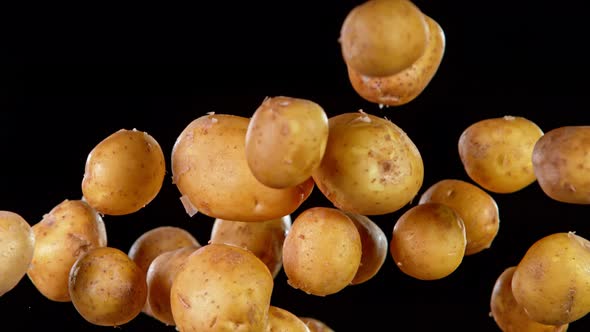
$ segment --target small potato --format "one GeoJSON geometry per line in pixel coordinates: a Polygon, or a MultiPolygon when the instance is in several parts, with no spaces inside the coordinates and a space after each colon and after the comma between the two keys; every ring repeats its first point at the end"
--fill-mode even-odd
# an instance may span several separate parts
{"type": "Polygon", "coordinates": [[[35,243],[35,237],[30,225],[19,214],[8,211],[0,211],[0,297],[14,288],[25,275],[32,260],[35,243]]]}
{"type": "Polygon", "coordinates": [[[340,35],[341,50],[345,62],[361,74],[368,76],[388,76],[393,75],[409,67],[420,58],[426,50],[429,36],[429,29],[423,14],[418,7],[408,0],[369,0],[352,9],[346,17],[342,25],[340,35]]]}
{"type": "Polygon", "coordinates": [[[465,225],[467,243],[466,248],[465,255],[472,255],[490,247],[499,230],[499,212],[498,207],[494,199],[488,193],[476,186],[468,182],[452,179],[445,179],[434,184],[423,193],[419,201],[419,204],[430,202],[441,203],[453,209],[458,213],[465,225]]]}
{"type": "Polygon", "coordinates": [[[362,253],[362,245],[360,235],[354,223],[345,213],[333,208],[315,207],[303,211],[295,220],[284,242],[283,251],[283,266],[288,279],[288,284],[309,294],[320,296],[324,296],[338,292],[350,284],[354,278],[360,265],[362,253]]]}
{"type": "Polygon", "coordinates": [[[313,179],[309,178],[302,183],[292,187],[281,189],[274,189],[260,183],[251,172],[246,159],[245,146],[246,134],[250,120],[243,117],[220,114],[210,114],[192,121],[182,132],[177,139],[172,152],[172,170],[174,182],[182,195],[181,200],[191,215],[197,210],[210,217],[244,222],[273,220],[292,213],[308,198],[314,186],[313,179]]]}
{"type": "Polygon", "coordinates": [[[31,265],[27,272],[29,278],[39,292],[52,301],[67,302],[71,301],[68,286],[69,275],[72,267],[78,258],[90,250],[107,245],[107,236],[104,222],[98,213],[83,200],[64,200],[43,217],[43,219],[32,227],[36,240],[34,253],[31,265]]]}
{"type": "Polygon", "coordinates": [[[514,266],[506,269],[498,278],[493,288],[490,302],[491,314],[500,329],[504,332],[567,332],[568,324],[558,326],[546,325],[541,324],[530,319],[522,307],[515,299],[512,292],[512,279],[516,267],[514,266]]]}
{"type": "Polygon", "coordinates": [[[268,221],[258,222],[253,223],[249,222],[229,221],[221,219],[216,219],[213,225],[210,239],[210,243],[221,243],[235,245],[249,250],[265,263],[274,279],[282,267],[282,251],[285,238],[292,224],[290,214],[281,218],[268,221]]]}
{"type": "Polygon", "coordinates": [[[533,149],[533,168],[539,184],[546,195],[555,200],[566,203],[579,204],[590,204],[590,152],[590,126],[567,126],[551,130],[538,140],[533,149]]]}
{"type": "Polygon", "coordinates": [[[395,224],[390,245],[390,252],[396,264],[402,272],[417,279],[424,280],[433,280],[440,279],[449,275],[456,270],[463,260],[466,244],[466,234],[463,222],[457,213],[452,209],[444,205],[436,203],[425,203],[413,207],[404,213],[395,224]]]}
{"type": "Polygon", "coordinates": [[[158,142],[149,134],[134,129],[130,130],[121,129],[107,137],[95,146],[87,157],[82,185],[82,190],[84,198],[88,204],[104,215],[125,215],[138,211],[153,200],[161,189],[166,171],[163,152],[158,142]]]}
{"type": "Polygon", "coordinates": [[[424,91],[436,73],[442,61],[445,49],[445,35],[443,30],[439,24],[431,18],[425,15],[425,19],[428,24],[430,32],[429,36],[429,40],[425,51],[412,65],[393,75],[382,77],[374,77],[362,75],[349,65],[347,67],[349,79],[354,90],[362,97],[368,101],[382,105],[393,106],[399,106],[408,103],[413,100],[424,91]]]}
{"type": "Polygon", "coordinates": [[[328,137],[328,119],[321,106],[309,100],[281,96],[265,99],[255,112],[250,121],[246,135],[245,148],[246,157],[249,167],[256,179],[266,186],[274,188],[286,188],[295,186],[309,179],[312,172],[320,163],[324,153],[328,137]]]}
{"type": "Polygon", "coordinates": [[[268,323],[267,327],[266,332],[310,332],[310,330],[306,324],[298,317],[290,312],[284,309],[276,307],[271,305],[269,308],[268,317],[268,323]]]}
{"type": "Polygon", "coordinates": [[[360,266],[351,284],[354,285],[366,282],[376,275],[383,265],[388,253],[388,241],[385,234],[380,227],[367,217],[361,215],[345,212],[347,216],[351,219],[357,228],[361,239],[362,253],[360,266]]]}
{"type": "Polygon", "coordinates": [[[524,309],[531,319],[545,325],[561,325],[570,323],[584,317],[590,310],[590,241],[571,232],[569,233],[555,233],[544,237],[535,242],[527,251],[515,269],[512,281],[512,291],[516,300],[524,309]]]}
{"type": "Polygon", "coordinates": [[[69,278],[69,290],[71,299],[75,308],[83,318],[94,325],[105,326],[118,326],[129,322],[139,314],[146,300],[147,292],[146,275],[125,253],[115,248],[106,247],[92,249],[78,259],[73,266],[69,278]]]}
{"type": "Polygon", "coordinates": [[[329,118],[329,135],[327,147],[321,164],[313,173],[313,179],[322,193],[339,209],[362,215],[381,215],[397,211],[408,203],[416,196],[423,182],[424,168],[421,156],[416,146],[403,130],[390,121],[362,112],[346,113],[329,118]]]}
{"type": "Polygon", "coordinates": [[[308,327],[310,331],[311,332],[334,332],[334,330],[332,329],[323,322],[317,319],[309,317],[299,317],[308,327]]]}
{"type": "Polygon", "coordinates": [[[268,318],[268,314],[273,287],[273,279],[265,264],[253,254],[247,250],[236,246],[221,244],[208,244],[193,252],[187,259],[184,266],[177,274],[172,284],[170,297],[172,314],[178,330],[185,332],[231,332],[264,331],[268,318]]]}
{"type": "Polygon", "coordinates": [[[533,169],[532,160],[533,149],[536,142],[543,134],[542,130],[533,122],[522,117],[504,116],[505,117],[487,119],[474,123],[464,130],[459,139],[458,148],[461,161],[469,177],[480,186],[489,191],[496,193],[512,193],[520,190],[533,183],[536,179],[533,169]]]}

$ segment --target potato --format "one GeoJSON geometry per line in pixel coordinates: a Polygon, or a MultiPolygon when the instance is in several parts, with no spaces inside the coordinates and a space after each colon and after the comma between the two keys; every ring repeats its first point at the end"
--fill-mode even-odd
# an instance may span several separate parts
{"type": "Polygon", "coordinates": [[[396,211],[408,203],[416,196],[423,182],[424,170],[422,159],[418,149],[403,130],[390,121],[362,112],[346,113],[329,118],[329,135],[327,147],[321,165],[311,174],[321,192],[338,208],[350,212],[363,215],[382,215],[396,211]]]}
{"type": "Polygon", "coordinates": [[[329,327],[323,322],[315,318],[307,317],[299,317],[308,327],[310,331],[311,332],[334,332],[334,330],[329,327]]]}
{"type": "Polygon", "coordinates": [[[433,19],[425,15],[425,19],[429,27],[430,32],[427,46],[424,53],[410,66],[393,75],[381,77],[374,77],[362,75],[349,65],[347,67],[349,80],[354,90],[362,97],[368,101],[382,105],[393,106],[398,106],[406,104],[413,100],[424,91],[438,70],[444,54],[446,43],[444,31],[440,25],[433,19]]]}
{"type": "Polygon", "coordinates": [[[568,329],[568,324],[558,326],[546,325],[541,324],[530,319],[522,307],[515,299],[512,292],[512,279],[516,267],[512,266],[504,270],[495,282],[490,300],[491,314],[498,327],[504,332],[564,332],[568,329]]]}
{"type": "Polygon", "coordinates": [[[312,171],[319,166],[325,150],[328,136],[328,118],[322,107],[316,103],[305,99],[280,96],[265,99],[255,112],[251,119],[246,133],[245,150],[247,163],[254,177],[264,185],[274,188],[286,188],[295,186],[309,179],[312,171]]]}
{"type": "Polygon", "coordinates": [[[399,218],[394,227],[390,244],[390,252],[396,264],[402,272],[417,279],[424,280],[434,280],[444,278],[456,270],[463,260],[466,244],[466,234],[463,222],[457,213],[448,206],[437,203],[425,203],[413,207],[408,210],[399,218]]]}
{"type": "Polygon", "coordinates": [[[566,126],[551,130],[538,140],[533,149],[533,169],[540,186],[547,196],[560,202],[576,204],[590,204],[590,152],[590,126],[566,126]]]}
{"type": "Polygon", "coordinates": [[[545,325],[561,325],[570,323],[579,319],[586,315],[590,310],[590,242],[586,239],[571,232],[567,233],[563,232],[548,235],[538,240],[528,249],[516,268],[512,280],[512,291],[516,300],[524,309],[531,319],[545,325]]]}
{"type": "Polygon", "coordinates": [[[106,215],[125,215],[138,211],[153,200],[161,189],[165,173],[165,162],[163,152],[159,144],[153,137],[146,133],[135,129],[131,130],[121,129],[98,143],[91,151],[87,157],[82,185],[83,198],[99,212],[106,215]]]}
{"type": "Polygon", "coordinates": [[[265,264],[253,254],[247,250],[236,246],[221,244],[209,244],[200,248],[188,257],[183,268],[179,271],[174,280],[171,289],[171,308],[174,320],[179,331],[189,332],[194,331],[203,332],[214,331],[218,332],[227,331],[237,332],[252,331],[263,331],[266,326],[273,287],[273,279],[265,264]]]}
{"type": "Polygon", "coordinates": [[[472,255],[490,247],[499,230],[499,212],[498,207],[494,199],[486,192],[475,185],[461,180],[451,179],[444,179],[434,184],[425,191],[420,198],[419,204],[430,202],[440,203],[452,208],[458,213],[464,223],[467,241],[465,255],[472,255]]]}
{"type": "Polygon", "coordinates": [[[16,213],[9,211],[0,211],[0,251],[2,254],[0,256],[0,297],[14,288],[20,281],[24,277],[33,257],[35,242],[35,237],[31,227],[23,217],[16,213]]]}
{"type": "Polygon", "coordinates": [[[265,263],[274,279],[282,267],[282,250],[284,241],[287,233],[291,227],[291,217],[288,215],[281,218],[267,221],[253,223],[249,222],[229,221],[221,219],[216,219],[213,225],[209,243],[221,243],[235,245],[249,250],[265,263]]]}
{"type": "Polygon", "coordinates": [[[352,285],[363,283],[374,277],[382,267],[388,254],[388,241],[385,234],[378,225],[368,218],[366,216],[345,212],[347,216],[351,219],[357,228],[360,236],[362,249],[361,262],[355,276],[351,282],[352,285]]]}
{"type": "Polygon", "coordinates": [[[362,245],[360,235],[354,223],[346,214],[336,209],[321,207],[314,207],[303,211],[295,220],[284,242],[283,249],[283,268],[288,278],[287,282],[292,287],[317,296],[324,296],[338,292],[350,285],[356,274],[361,261],[362,251],[362,245]]]}
{"type": "Polygon", "coordinates": [[[70,302],[68,283],[70,271],[76,260],[90,250],[99,247],[105,247],[107,243],[107,236],[104,222],[98,213],[83,200],[64,200],[52,209],[48,214],[44,215],[41,221],[32,226],[36,241],[32,262],[27,272],[29,278],[38,291],[48,299],[59,302],[70,302]]]}
{"type": "Polygon", "coordinates": [[[368,76],[388,76],[393,75],[409,67],[420,58],[426,50],[429,36],[429,29],[423,14],[418,7],[408,0],[369,0],[353,8],[346,17],[341,27],[340,36],[341,51],[345,62],[361,74],[368,76]]]}
{"type": "Polygon", "coordinates": [[[310,332],[310,330],[305,323],[301,320],[295,315],[288,311],[284,309],[272,305],[269,307],[268,318],[268,323],[267,327],[266,332],[310,332]]]}
{"type": "Polygon", "coordinates": [[[542,130],[533,122],[523,117],[505,116],[500,118],[492,118],[479,121],[466,128],[461,135],[458,144],[460,158],[466,172],[471,179],[486,190],[497,193],[511,193],[521,190],[534,182],[536,178],[533,170],[532,159],[533,148],[536,142],[543,134],[542,130]]]}
{"type": "Polygon", "coordinates": [[[166,252],[161,254],[152,261],[149,267],[146,278],[148,291],[146,304],[144,308],[149,308],[149,315],[155,318],[166,325],[175,325],[171,310],[170,297],[171,287],[174,279],[178,273],[183,267],[185,262],[189,255],[200,247],[193,245],[166,252]]]}
{"type": "Polygon", "coordinates": [[[118,249],[110,247],[98,247],[90,250],[76,261],[72,267],[69,278],[69,291],[72,302],[75,308],[83,318],[94,325],[105,326],[118,326],[129,322],[139,314],[146,300],[147,292],[146,275],[126,254],[118,249]]]}
{"type": "Polygon", "coordinates": [[[246,159],[245,142],[249,119],[237,116],[220,114],[210,114],[194,120],[182,131],[173,147],[172,156],[172,170],[174,182],[183,196],[182,201],[190,214],[193,208],[210,217],[245,222],[270,220],[280,218],[293,212],[305,201],[312,191],[314,184],[311,178],[296,186],[283,189],[276,189],[265,186],[256,179],[250,170],[246,159]]]}

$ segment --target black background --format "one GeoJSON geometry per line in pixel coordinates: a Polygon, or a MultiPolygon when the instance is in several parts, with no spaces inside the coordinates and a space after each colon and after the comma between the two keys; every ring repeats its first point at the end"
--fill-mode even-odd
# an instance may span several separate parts
{"type": "MultiPolygon", "coordinates": [[[[26,15],[16,68],[19,76],[7,80],[2,101],[0,128],[0,210],[16,211],[32,224],[64,199],[79,199],[86,155],[101,140],[120,128],[145,130],[157,139],[169,162],[173,141],[192,120],[210,111],[250,116],[266,96],[283,95],[310,99],[322,105],[329,116],[360,110],[388,118],[406,131],[420,150],[425,164],[424,184],[420,192],[444,177],[470,181],[463,169],[456,149],[460,133],[474,121],[506,115],[525,116],[546,131],[560,126],[590,124],[587,102],[587,52],[588,31],[582,7],[572,2],[493,2],[415,1],[424,13],[435,19],[445,30],[447,45],[442,65],[426,90],[415,100],[404,106],[381,109],[359,97],[350,87],[337,40],[346,13],[361,1],[269,3],[217,4],[194,3],[191,7],[145,5],[129,8],[108,5],[35,8],[26,15]]],[[[399,272],[389,255],[378,275],[364,284],[348,287],[336,294],[318,298],[288,287],[283,271],[276,277],[272,303],[298,315],[318,317],[337,331],[500,331],[488,314],[490,294],[495,280],[504,269],[516,264],[533,241],[555,232],[571,231],[590,239],[589,207],[551,201],[535,183],[514,194],[492,194],[499,206],[501,222],[499,233],[489,250],[465,258],[454,274],[437,281],[418,281],[399,272]]],[[[168,171],[162,190],[153,202],[137,213],[120,217],[105,216],[109,245],[127,252],[134,240],[147,230],[166,224],[188,229],[203,245],[208,241],[212,219],[201,214],[190,218],[184,211],[168,171]]],[[[111,329],[92,325],[81,318],[70,303],[51,302],[38,293],[26,276],[17,287],[0,299],[1,330],[46,328],[64,331],[98,331],[111,329]]],[[[116,329],[124,331],[174,331],[142,313],[131,322],[116,329]]],[[[390,238],[395,221],[413,203],[397,212],[373,218],[390,238]]],[[[309,206],[331,206],[317,188],[293,217],[309,206]]],[[[570,332],[590,330],[590,318],[584,318],[570,325],[570,332]]]]}

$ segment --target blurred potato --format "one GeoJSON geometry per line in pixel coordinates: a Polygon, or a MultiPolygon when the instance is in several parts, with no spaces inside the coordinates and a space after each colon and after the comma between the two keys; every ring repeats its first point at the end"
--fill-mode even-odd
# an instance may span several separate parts
{"type": "Polygon", "coordinates": [[[307,325],[295,315],[288,311],[284,309],[271,305],[269,308],[268,319],[268,323],[267,327],[266,332],[310,332],[310,331],[307,325]]]}
{"type": "Polygon", "coordinates": [[[307,317],[300,317],[300,318],[308,327],[310,331],[311,332],[334,332],[334,330],[329,327],[323,322],[315,318],[307,317]]]}
{"type": "Polygon", "coordinates": [[[34,233],[30,225],[23,217],[16,213],[9,211],[0,211],[0,254],[0,293],[0,297],[14,288],[21,280],[25,275],[33,257],[35,242],[35,238],[34,233]]]}

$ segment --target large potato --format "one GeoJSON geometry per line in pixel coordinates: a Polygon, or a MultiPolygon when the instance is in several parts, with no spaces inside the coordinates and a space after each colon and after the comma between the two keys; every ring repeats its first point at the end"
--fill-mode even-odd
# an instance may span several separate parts
{"type": "Polygon", "coordinates": [[[283,266],[290,285],[307,293],[319,296],[324,296],[338,292],[350,285],[356,274],[361,261],[362,251],[362,245],[359,233],[354,223],[345,213],[333,208],[315,207],[303,211],[295,220],[284,242],[283,251],[283,266]]]}
{"type": "Polygon", "coordinates": [[[310,178],[312,172],[320,163],[324,153],[328,136],[328,119],[322,107],[316,103],[309,100],[281,96],[265,99],[255,112],[250,121],[246,135],[245,148],[246,158],[253,175],[264,185],[274,188],[287,188],[300,184],[310,178]]]}
{"type": "Polygon", "coordinates": [[[570,323],[584,317],[590,310],[590,241],[571,232],[569,233],[555,233],[544,237],[535,242],[527,251],[517,266],[512,279],[512,291],[516,300],[533,320],[546,325],[561,325],[570,323]]]}
{"type": "Polygon", "coordinates": [[[520,190],[534,182],[536,178],[533,170],[532,159],[533,149],[537,141],[543,134],[542,130],[533,122],[523,117],[506,116],[499,118],[492,118],[479,121],[471,125],[463,131],[459,139],[458,146],[460,158],[466,172],[471,179],[486,190],[497,193],[512,193],[520,190]]]}
{"type": "Polygon", "coordinates": [[[188,332],[229,332],[264,331],[268,318],[268,313],[273,287],[273,279],[265,264],[253,254],[247,250],[236,246],[221,244],[209,244],[200,248],[188,257],[183,268],[178,272],[172,284],[170,298],[173,317],[179,331],[188,332]]]}
{"type": "Polygon", "coordinates": [[[466,248],[465,255],[472,255],[490,247],[499,230],[499,209],[494,199],[488,193],[476,186],[468,182],[452,179],[444,179],[434,184],[425,191],[420,198],[419,204],[430,202],[440,203],[450,207],[457,212],[463,221],[465,226],[467,243],[466,248]]]}
{"type": "Polygon", "coordinates": [[[274,279],[282,267],[282,252],[284,240],[291,226],[291,217],[288,215],[281,218],[256,223],[248,222],[231,221],[220,219],[216,219],[213,225],[209,243],[221,243],[239,246],[252,252],[266,264],[274,279]]]}
{"type": "Polygon", "coordinates": [[[121,129],[98,143],[91,151],[87,157],[82,185],[82,191],[85,200],[100,213],[108,215],[125,215],[138,211],[153,200],[161,189],[166,170],[163,152],[158,142],[150,135],[142,131],[121,129]]]}
{"type": "Polygon", "coordinates": [[[321,164],[313,173],[313,178],[321,191],[338,209],[362,215],[381,215],[396,211],[408,203],[416,196],[423,182],[424,170],[422,158],[416,146],[403,130],[390,121],[362,112],[340,114],[329,119],[329,135],[328,144],[321,164]]]}
{"type": "Polygon", "coordinates": [[[369,0],[352,9],[345,19],[342,25],[340,35],[341,50],[345,62],[361,74],[369,76],[388,76],[393,75],[409,67],[421,57],[428,45],[429,29],[423,14],[410,0],[369,0]]]}
{"type": "Polygon", "coordinates": [[[76,260],[90,250],[99,247],[105,247],[107,243],[107,236],[104,222],[98,213],[83,200],[65,200],[53,208],[48,214],[44,215],[42,220],[32,227],[36,240],[34,253],[31,265],[27,272],[29,278],[39,292],[52,301],[65,302],[70,301],[68,282],[70,271],[76,260]]]}
{"type": "Polygon", "coordinates": [[[314,184],[311,178],[296,186],[283,189],[276,189],[265,186],[253,176],[246,160],[245,147],[245,140],[249,119],[237,116],[220,114],[210,114],[194,120],[184,129],[175,142],[172,154],[172,170],[174,182],[183,196],[184,204],[214,218],[247,222],[254,221],[265,221],[280,218],[293,212],[305,201],[312,191],[314,184]]]}
{"type": "Polygon", "coordinates": [[[425,15],[425,19],[428,24],[430,32],[429,40],[425,51],[412,65],[393,75],[381,77],[372,77],[361,74],[349,65],[347,67],[349,79],[354,90],[362,97],[367,100],[381,105],[394,106],[398,106],[408,103],[413,100],[424,91],[438,70],[444,54],[446,41],[444,32],[440,25],[433,19],[425,15]]]}
{"type": "Polygon", "coordinates": [[[25,275],[33,257],[35,242],[35,237],[30,225],[19,214],[9,211],[0,211],[0,254],[0,284],[0,296],[13,289],[25,275]]]}
{"type": "Polygon", "coordinates": [[[551,198],[561,202],[577,204],[590,204],[590,152],[590,126],[567,126],[551,130],[538,140],[533,149],[533,168],[539,184],[543,191],[551,198]]]}
{"type": "Polygon", "coordinates": [[[266,332],[310,332],[310,330],[306,324],[298,317],[292,313],[284,309],[272,305],[269,307],[268,318],[268,323],[267,327],[266,332]]]}
{"type": "Polygon", "coordinates": [[[310,331],[311,332],[333,332],[335,331],[328,326],[328,325],[321,321],[315,318],[309,317],[299,317],[308,327],[310,331]]]}

